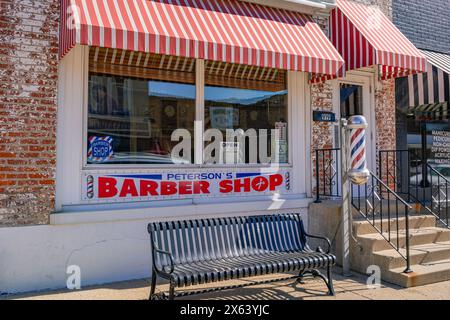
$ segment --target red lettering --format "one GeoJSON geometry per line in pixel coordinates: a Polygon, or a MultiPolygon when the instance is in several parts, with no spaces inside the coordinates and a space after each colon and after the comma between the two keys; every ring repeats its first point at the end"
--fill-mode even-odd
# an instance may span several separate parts
{"type": "Polygon", "coordinates": [[[241,188],[245,189],[244,190],[244,192],[250,192],[250,178],[246,178],[244,179],[238,179],[234,180],[234,192],[241,192],[241,188]]]}
{"type": "Polygon", "coordinates": [[[177,184],[176,182],[166,181],[162,181],[161,184],[161,195],[173,195],[177,193],[177,184]]]}
{"type": "Polygon", "coordinates": [[[192,182],[190,181],[180,181],[179,184],[179,194],[181,195],[192,194],[192,182]]]}
{"type": "Polygon", "coordinates": [[[103,177],[99,177],[98,180],[98,197],[101,198],[110,198],[116,196],[118,191],[116,187],[117,182],[115,178],[103,177]]]}
{"type": "Polygon", "coordinates": [[[219,191],[222,193],[229,193],[233,191],[233,181],[231,180],[221,180],[219,184],[219,191]]]}
{"type": "Polygon", "coordinates": [[[255,177],[252,181],[252,187],[255,191],[260,192],[261,192],[265,191],[268,187],[268,181],[265,177],[259,176],[260,177],[255,177]]]}
{"type": "Polygon", "coordinates": [[[133,179],[125,179],[122,186],[119,197],[125,197],[130,194],[132,197],[136,197],[138,196],[138,192],[137,190],[133,179]]]}
{"type": "Polygon", "coordinates": [[[270,175],[269,179],[270,183],[269,182],[270,188],[270,190],[273,191],[277,188],[276,187],[281,185],[283,181],[283,178],[281,174],[277,174],[273,175],[270,175]]]}
{"type": "Polygon", "coordinates": [[[154,181],[146,180],[141,180],[140,183],[140,196],[147,196],[149,195],[154,196],[158,196],[157,187],[158,189],[158,183],[154,181]]]}
{"type": "Polygon", "coordinates": [[[209,189],[210,187],[210,183],[206,181],[195,181],[194,184],[194,194],[208,194],[210,193],[209,189]]]}

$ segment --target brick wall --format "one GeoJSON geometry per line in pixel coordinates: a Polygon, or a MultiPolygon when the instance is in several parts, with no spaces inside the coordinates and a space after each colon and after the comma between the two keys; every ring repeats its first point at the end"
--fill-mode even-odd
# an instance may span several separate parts
{"type": "Polygon", "coordinates": [[[58,30],[59,0],[1,0],[0,5],[0,226],[48,223],[50,213],[54,207],[55,181],[55,142],[57,95],[58,30]]]}
{"type": "Polygon", "coordinates": [[[419,48],[431,50],[450,54],[450,0],[393,0],[393,21],[400,30],[419,48]]]}

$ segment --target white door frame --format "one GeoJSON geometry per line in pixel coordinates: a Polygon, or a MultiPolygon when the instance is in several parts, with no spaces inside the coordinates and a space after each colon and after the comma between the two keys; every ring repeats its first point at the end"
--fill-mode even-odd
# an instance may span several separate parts
{"type": "MultiPolygon", "coordinates": [[[[375,79],[375,75],[373,72],[353,71],[349,71],[346,76],[346,77],[339,79],[333,81],[333,108],[338,120],[341,118],[340,111],[340,83],[360,85],[363,87],[363,115],[366,119],[369,125],[366,132],[366,146],[367,166],[372,172],[376,172],[376,133],[375,112],[374,108],[375,104],[374,85],[375,79]]],[[[334,141],[334,145],[337,146],[337,141],[334,141]]],[[[332,139],[336,140],[336,136],[332,139]]]]}

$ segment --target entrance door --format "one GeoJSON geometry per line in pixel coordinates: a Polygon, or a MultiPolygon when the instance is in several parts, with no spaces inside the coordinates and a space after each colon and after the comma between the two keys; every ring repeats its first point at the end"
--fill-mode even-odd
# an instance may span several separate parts
{"type": "MultiPolygon", "coordinates": [[[[334,104],[335,112],[339,119],[343,118],[347,119],[351,116],[356,115],[361,115],[365,117],[368,123],[368,127],[366,131],[366,150],[367,168],[373,172],[375,172],[375,151],[374,130],[375,128],[373,107],[372,107],[374,99],[371,88],[371,77],[367,76],[348,76],[343,80],[336,81],[334,89],[334,104]]],[[[339,124],[338,124],[335,131],[335,146],[341,146],[339,140],[340,134],[339,124]]]]}

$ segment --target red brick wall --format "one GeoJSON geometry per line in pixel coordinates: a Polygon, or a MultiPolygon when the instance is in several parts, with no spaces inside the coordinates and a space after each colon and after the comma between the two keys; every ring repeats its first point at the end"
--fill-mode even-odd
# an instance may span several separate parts
{"type": "Polygon", "coordinates": [[[55,145],[57,94],[58,32],[59,0],[0,0],[0,226],[48,223],[50,213],[54,208],[55,182],[55,145]]]}

